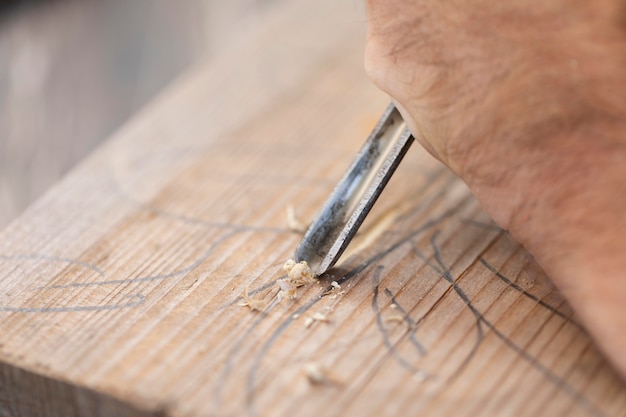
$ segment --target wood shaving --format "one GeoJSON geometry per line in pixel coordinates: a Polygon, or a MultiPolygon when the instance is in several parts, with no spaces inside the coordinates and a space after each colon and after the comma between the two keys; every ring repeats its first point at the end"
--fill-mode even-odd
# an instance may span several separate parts
{"type": "Polygon", "coordinates": [[[303,367],[303,371],[309,382],[313,385],[330,385],[339,386],[343,384],[330,372],[323,366],[316,362],[308,362],[303,367]]]}
{"type": "Polygon", "coordinates": [[[329,320],[327,315],[317,312],[315,313],[313,313],[311,317],[315,320],[318,321],[328,322],[329,320]]]}
{"type": "Polygon", "coordinates": [[[249,295],[249,286],[246,286],[242,295],[243,301],[238,304],[241,306],[248,306],[251,310],[262,311],[267,307],[267,303],[263,300],[251,298],[249,295]]]}
{"type": "Polygon", "coordinates": [[[289,259],[283,266],[283,269],[288,273],[288,277],[291,282],[298,287],[309,284],[317,282],[307,262],[303,261],[296,263],[293,259],[289,259]]]}
{"type": "Polygon", "coordinates": [[[401,315],[391,315],[393,316],[388,316],[384,318],[384,321],[387,322],[398,322],[400,323],[405,321],[405,317],[401,315]]]}
{"type": "Polygon", "coordinates": [[[280,290],[277,296],[279,302],[280,301],[285,298],[290,299],[295,299],[297,296],[297,290],[296,292],[297,287],[287,279],[280,279],[276,281],[278,286],[279,286],[280,290]]]}
{"type": "Polygon", "coordinates": [[[312,314],[305,318],[304,324],[307,328],[311,326],[315,321],[326,322],[330,322],[327,315],[317,312],[312,314]]]}
{"type": "Polygon", "coordinates": [[[347,292],[344,291],[340,291],[339,293],[335,293],[335,294],[329,296],[330,299],[336,299],[338,296],[343,295],[347,292]]]}
{"type": "Polygon", "coordinates": [[[294,206],[290,204],[286,206],[286,212],[287,226],[289,230],[298,233],[302,234],[306,232],[307,226],[297,217],[294,206]]]}
{"type": "Polygon", "coordinates": [[[294,299],[297,297],[297,288],[317,282],[317,281],[306,261],[302,261],[297,263],[292,259],[288,259],[283,266],[283,268],[288,274],[287,278],[276,280],[280,290],[277,296],[279,301],[285,298],[294,299]]]}
{"type": "Polygon", "coordinates": [[[524,272],[519,279],[518,277],[518,281],[521,287],[525,290],[527,290],[531,288],[535,285],[535,281],[533,277],[528,275],[524,272]]]}
{"type": "MultiPolygon", "coordinates": [[[[321,295],[325,296],[331,294],[336,290],[342,289],[341,288],[341,286],[336,282],[338,281],[332,281],[330,287],[326,292],[321,295]]],[[[336,298],[336,295],[329,297],[333,299],[336,298]]],[[[339,293],[345,293],[345,291],[343,291],[339,293]]]]}
{"type": "Polygon", "coordinates": [[[322,366],[315,362],[311,362],[304,365],[303,370],[306,376],[310,383],[315,384],[326,384],[330,382],[327,372],[322,366]]]}

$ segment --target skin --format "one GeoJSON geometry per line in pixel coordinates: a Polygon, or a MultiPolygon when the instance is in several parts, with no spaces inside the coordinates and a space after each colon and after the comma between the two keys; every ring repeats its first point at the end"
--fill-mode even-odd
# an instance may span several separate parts
{"type": "Polygon", "coordinates": [[[368,34],[364,66],[373,82],[392,97],[412,132],[425,148],[462,178],[496,222],[519,240],[536,259],[574,308],[581,321],[623,378],[626,374],[626,4],[623,0],[514,0],[503,2],[480,0],[368,0],[368,34]]]}

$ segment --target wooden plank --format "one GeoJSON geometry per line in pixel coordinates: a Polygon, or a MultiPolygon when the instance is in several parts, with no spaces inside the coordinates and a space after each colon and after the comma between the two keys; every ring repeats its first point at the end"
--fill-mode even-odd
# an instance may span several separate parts
{"type": "Polygon", "coordinates": [[[193,62],[217,58],[253,24],[268,6],[259,0],[230,0],[226,2],[207,0],[147,0],[96,2],[70,0],[61,2],[33,2],[22,10],[0,15],[0,228],[4,227],[154,96],[160,90],[193,62]]]}
{"type": "Polygon", "coordinates": [[[311,220],[384,108],[388,99],[371,86],[361,70],[364,13],[352,2],[292,2],[268,14],[250,39],[215,65],[188,74],[0,234],[0,356],[4,414],[20,416],[119,415],[209,416],[216,415],[408,415],[544,415],[617,416],[626,413],[626,392],[563,301],[529,255],[490,221],[462,183],[417,147],[413,148],[370,216],[351,252],[328,277],[300,291],[298,300],[275,302],[282,263],[291,256],[300,237],[286,226],[285,208],[292,203],[302,219],[311,220]],[[238,305],[247,286],[253,296],[270,303],[262,313],[238,305]],[[313,384],[307,374],[322,369],[322,384],[313,384]],[[328,292],[334,279],[342,288],[328,292]],[[307,321],[322,314],[329,321],[307,321]]]}
{"type": "MultiPolygon", "coordinates": [[[[32,2],[22,10],[0,15],[0,226],[4,227],[140,108],[199,55],[196,46],[204,22],[198,20],[203,3],[196,0],[137,0],[130,2],[90,2],[71,0],[60,2],[32,2]]],[[[217,6],[211,8],[212,15],[227,17],[234,23],[235,16],[225,16],[217,6]]]]}

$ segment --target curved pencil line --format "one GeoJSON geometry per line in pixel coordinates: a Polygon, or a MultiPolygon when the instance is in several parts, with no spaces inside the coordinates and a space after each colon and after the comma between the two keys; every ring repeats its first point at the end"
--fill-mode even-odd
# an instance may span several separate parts
{"type": "Polygon", "coordinates": [[[141,294],[126,295],[122,298],[128,298],[132,300],[123,304],[101,305],[62,307],[16,307],[0,306],[0,312],[38,313],[51,313],[70,312],[93,311],[107,311],[135,307],[141,304],[145,301],[145,296],[141,294]]]}
{"type": "Polygon", "coordinates": [[[527,362],[549,381],[565,393],[584,409],[596,416],[605,416],[604,412],[585,397],[582,392],[577,390],[531,355],[498,330],[496,326],[484,317],[481,312],[476,309],[467,295],[460,287],[458,283],[452,277],[442,258],[440,249],[436,243],[439,231],[436,231],[431,238],[431,244],[435,253],[435,258],[440,266],[446,272],[442,276],[446,281],[451,282],[454,291],[464,303],[467,308],[476,316],[480,323],[484,324],[491,331],[512,350],[527,362]]]}
{"type": "MultiPolygon", "coordinates": [[[[212,243],[209,248],[201,257],[185,268],[169,273],[142,277],[111,280],[106,280],[42,286],[35,289],[39,291],[75,288],[93,287],[107,285],[114,285],[162,280],[186,274],[196,269],[202,264],[214,253],[217,248],[227,240],[241,232],[256,231],[264,231],[277,232],[274,228],[252,229],[245,227],[233,227],[231,231],[212,243]]],[[[39,313],[90,311],[101,311],[134,307],[144,302],[144,296],[137,293],[136,297],[142,298],[135,301],[119,305],[105,306],[76,306],[54,307],[0,307],[0,312],[39,313]]],[[[105,272],[99,268],[86,262],[64,257],[57,257],[37,254],[29,255],[0,255],[0,260],[12,261],[17,260],[33,260],[59,262],[80,266],[95,272],[102,277],[106,276],[105,272]]],[[[288,230],[279,230],[283,233],[288,233],[288,230]]],[[[259,291],[265,288],[260,288],[253,292],[259,291]]],[[[269,282],[264,287],[270,287],[269,282]]]]}
{"type": "Polygon", "coordinates": [[[141,201],[136,199],[120,187],[120,184],[114,180],[115,187],[119,195],[129,203],[139,209],[166,219],[174,220],[189,225],[199,225],[205,227],[209,227],[221,229],[230,229],[234,231],[266,231],[280,233],[291,233],[287,228],[249,225],[239,225],[228,222],[212,221],[169,211],[141,201]]]}
{"type": "Polygon", "coordinates": [[[444,262],[439,248],[435,242],[440,233],[440,230],[436,230],[431,237],[430,242],[434,252],[435,259],[439,267],[440,275],[446,281],[451,284],[451,288],[470,310],[475,317],[476,334],[476,338],[469,353],[465,357],[461,363],[448,379],[447,384],[454,382],[460,376],[470,363],[477,353],[481,343],[484,339],[484,332],[481,326],[481,320],[482,314],[472,305],[471,301],[465,292],[461,289],[456,281],[453,277],[450,270],[444,262]]]}
{"type": "MultiPolygon", "coordinates": [[[[283,275],[275,279],[267,282],[253,289],[248,289],[248,296],[252,296],[270,288],[276,285],[276,282],[281,279],[287,278],[287,275],[283,275]]],[[[225,303],[221,304],[220,306],[216,307],[215,311],[220,311],[225,309],[231,306],[236,303],[243,301],[243,296],[239,296],[234,299],[225,303]]]]}
{"type": "Polygon", "coordinates": [[[554,314],[560,317],[579,328],[583,330],[583,327],[569,316],[566,315],[555,307],[549,304],[541,299],[535,295],[530,293],[500,272],[483,258],[479,258],[480,262],[484,266],[508,286],[514,289],[522,294],[526,297],[534,301],[550,311],[554,314]]]}
{"type": "MultiPolygon", "coordinates": [[[[260,350],[255,357],[254,361],[249,371],[246,386],[246,404],[248,416],[256,417],[256,409],[254,408],[255,386],[256,376],[263,358],[273,345],[294,320],[292,315],[297,314],[301,315],[324,297],[320,295],[299,308],[284,321],[279,326],[270,336],[262,346],[260,350]]],[[[466,204],[471,201],[469,197],[464,199],[454,207],[450,208],[440,215],[427,221],[419,227],[408,233],[401,239],[396,242],[383,251],[371,257],[348,272],[342,277],[336,280],[340,285],[347,280],[354,277],[369,267],[385,257],[403,245],[410,242],[414,238],[438,224],[442,221],[452,216],[466,204]]],[[[439,196],[444,195],[441,192],[439,196]]]]}
{"type": "Polygon", "coordinates": [[[267,316],[274,306],[270,305],[266,310],[262,311],[259,315],[240,337],[229,352],[221,372],[217,380],[213,394],[213,406],[217,413],[222,403],[223,391],[226,385],[231,372],[234,366],[234,361],[236,356],[239,352],[244,343],[258,326],[267,316]]]}
{"type": "Polygon", "coordinates": [[[0,260],[12,261],[17,260],[39,260],[69,264],[83,267],[97,273],[98,275],[103,276],[105,275],[103,271],[97,267],[89,263],[65,257],[60,257],[50,256],[38,254],[27,254],[25,255],[0,255],[0,260]]]}
{"type": "Polygon", "coordinates": [[[541,373],[547,379],[555,385],[559,389],[565,393],[584,409],[594,415],[602,417],[608,416],[599,408],[585,397],[583,393],[577,390],[560,377],[554,373],[537,359],[531,355],[522,348],[510,340],[507,336],[502,333],[490,322],[483,318],[483,323],[500,339],[511,349],[541,373]]]}
{"type": "Polygon", "coordinates": [[[213,228],[224,229],[229,229],[233,231],[249,231],[264,232],[287,233],[292,233],[287,228],[262,226],[244,225],[239,225],[226,222],[219,222],[206,220],[194,217],[167,211],[139,202],[133,201],[139,208],[159,216],[160,217],[178,221],[184,224],[197,225],[213,228]]]}
{"type": "Polygon", "coordinates": [[[399,354],[396,348],[390,339],[388,331],[384,325],[380,307],[378,306],[378,302],[380,282],[380,275],[384,266],[378,265],[373,275],[373,295],[371,303],[371,307],[376,317],[376,323],[382,338],[384,344],[389,354],[402,368],[414,375],[424,373],[424,372],[407,361],[403,356],[399,354]]]}
{"type": "Polygon", "coordinates": [[[403,315],[403,319],[407,324],[409,328],[409,340],[415,347],[418,351],[421,356],[425,356],[427,352],[425,348],[422,344],[417,338],[415,334],[418,328],[416,321],[412,319],[407,311],[397,300],[391,291],[387,288],[384,288],[384,293],[402,314],[403,315]]]}
{"type": "Polygon", "coordinates": [[[303,314],[320,301],[322,299],[321,295],[316,297],[297,309],[294,313],[289,315],[272,333],[269,338],[265,341],[256,355],[250,368],[246,382],[246,408],[248,416],[253,417],[257,415],[254,405],[255,389],[257,374],[263,359],[267,353],[282,334],[295,321],[294,316],[298,317],[303,314]]]}
{"type": "Polygon", "coordinates": [[[410,232],[383,251],[374,255],[357,266],[348,272],[336,281],[340,284],[355,276],[373,264],[379,261],[402,246],[411,242],[411,240],[435,226],[450,217],[451,217],[467,203],[470,199],[464,199],[463,201],[454,207],[447,210],[439,216],[436,217],[427,221],[419,227],[410,232]]]}
{"type": "Polygon", "coordinates": [[[227,222],[219,222],[201,219],[196,217],[190,216],[183,214],[176,213],[162,209],[148,203],[146,203],[136,198],[125,189],[115,174],[111,178],[113,188],[122,199],[139,209],[156,215],[163,218],[175,220],[184,224],[197,225],[208,227],[237,230],[244,229],[250,231],[274,231],[280,233],[290,233],[286,228],[270,227],[263,226],[237,225],[227,222]]]}
{"type": "Polygon", "coordinates": [[[150,281],[163,280],[188,273],[194,270],[204,263],[222,243],[239,233],[239,231],[231,231],[218,239],[212,243],[207,251],[199,258],[190,265],[179,270],[170,273],[134,278],[130,278],[113,280],[109,280],[86,282],[79,282],[42,287],[41,289],[51,290],[52,289],[61,289],[87,287],[133,283],[150,281]]]}

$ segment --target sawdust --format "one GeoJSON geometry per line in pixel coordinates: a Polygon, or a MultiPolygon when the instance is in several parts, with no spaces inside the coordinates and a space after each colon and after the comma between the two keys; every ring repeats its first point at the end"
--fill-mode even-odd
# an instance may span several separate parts
{"type": "Polygon", "coordinates": [[[307,328],[311,326],[315,321],[324,322],[330,322],[328,315],[317,312],[314,313],[309,315],[305,318],[304,324],[307,328]]]}
{"type": "Polygon", "coordinates": [[[253,298],[249,296],[249,286],[246,286],[242,295],[242,301],[238,304],[241,306],[245,306],[249,307],[253,311],[263,311],[267,307],[267,303],[263,300],[253,298]]]}
{"type": "Polygon", "coordinates": [[[321,295],[324,296],[328,296],[332,299],[336,299],[338,295],[342,295],[345,294],[345,291],[337,291],[341,289],[341,285],[336,281],[332,281],[330,286],[328,290],[321,295]]]}
{"type": "Polygon", "coordinates": [[[384,318],[385,323],[386,322],[393,323],[401,323],[405,321],[405,317],[401,315],[392,315],[384,318]]]}
{"type": "Polygon", "coordinates": [[[523,271],[521,275],[518,279],[519,285],[523,288],[521,289],[527,290],[531,289],[535,284],[535,282],[534,278],[523,271]]]}
{"type": "Polygon", "coordinates": [[[303,367],[303,371],[307,379],[311,385],[341,386],[342,384],[340,380],[335,376],[325,367],[317,362],[307,362],[303,367]]]}
{"type": "Polygon", "coordinates": [[[329,378],[327,370],[318,363],[316,362],[310,362],[304,365],[303,370],[306,376],[310,383],[318,385],[321,384],[327,384],[331,382],[331,379],[329,378]]]}
{"type": "Polygon", "coordinates": [[[287,226],[290,231],[301,234],[305,233],[308,227],[297,217],[294,206],[290,204],[286,208],[286,216],[287,226]]]}
{"type": "Polygon", "coordinates": [[[296,263],[293,259],[289,259],[283,266],[283,269],[288,273],[288,277],[295,285],[300,286],[317,282],[307,262],[303,261],[296,263]]]}
{"type": "Polygon", "coordinates": [[[343,291],[340,291],[340,292],[332,294],[333,295],[329,295],[330,300],[331,299],[335,299],[339,296],[343,295],[347,292],[343,291]]]}
{"type": "Polygon", "coordinates": [[[280,301],[283,299],[290,299],[292,300],[297,298],[297,287],[292,283],[291,283],[289,279],[278,279],[276,282],[280,289],[277,295],[278,301],[280,301]]]}
{"type": "Polygon", "coordinates": [[[297,298],[297,288],[315,283],[318,282],[317,281],[306,261],[302,261],[297,263],[292,259],[288,259],[283,266],[283,270],[287,271],[287,278],[276,280],[278,287],[279,285],[280,290],[277,296],[279,301],[286,298],[289,299],[293,299],[297,298]]]}

